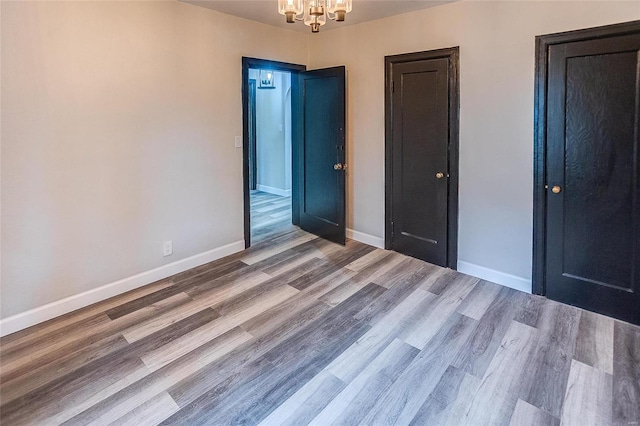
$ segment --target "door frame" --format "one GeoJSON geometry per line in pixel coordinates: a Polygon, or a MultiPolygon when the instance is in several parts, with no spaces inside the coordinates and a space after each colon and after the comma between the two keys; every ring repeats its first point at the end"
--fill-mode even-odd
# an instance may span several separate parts
{"type": "Polygon", "coordinates": [[[448,149],[449,175],[447,217],[447,267],[457,271],[458,243],[458,195],[459,173],[459,46],[434,50],[387,56],[385,58],[385,249],[390,250],[392,246],[392,223],[393,153],[392,141],[393,129],[393,66],[397,64],[434,59],[446,58],[449,62],[449,77],[448,81],[449,95],[448,113],[449,117],[449,134],[448,149]]]}
{"type": "Polygon", "coordinates": [[[242,148],[243,154],[243,194],[244,216],[244,231],[245,249],[251,247],[251,234],[249,174],[249,129],[248,125],[249,103],[249,69],[268,69],[276,71],[285,71],[291,73],[291,87],[292,95],[291,99],[292,151],[292,220],[294,225],[299,224],[298,173],[298,163],[297,159],[300,136],[302,132],[298,96],[294,96],[299,90],[297,73],[306,70],[306,65],[302,65],[249,57],[242,57],[242,118],[243,144],[242,148]]]}
{"type": "Polygon", "coordinates": [[[538,295],[546,295],[546,234],[547,186],[546,177],[547,125],[546,121],[547,105],[547,81],[549,48],[554,45],[581,41],[601,39],[640,31],[640,21],[633,21],[623,23],[545,35],[536,36],[535,47],[534,130],[533,225],[532,292],[538,295]]]}
{"type": "Polygon", "coordinates": [[[249,105],[247,117],[251,118],[251,124],[250,129],[248,125],[249,166],[249,190],[255,190],[257,186],[257,155],[256,118],[257,120],[256,109],[257,83],[255,79],[249,79],[249,105]]]}

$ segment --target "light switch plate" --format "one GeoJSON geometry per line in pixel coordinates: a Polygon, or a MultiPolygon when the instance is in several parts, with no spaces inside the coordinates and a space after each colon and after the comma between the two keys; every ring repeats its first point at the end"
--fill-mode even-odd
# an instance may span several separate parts
{"type": "Polygon", "coordinates": [[[235,136],[235,147],[238,148],[242,148],[243,143],[242,138],[241,136],[235,136]]]}

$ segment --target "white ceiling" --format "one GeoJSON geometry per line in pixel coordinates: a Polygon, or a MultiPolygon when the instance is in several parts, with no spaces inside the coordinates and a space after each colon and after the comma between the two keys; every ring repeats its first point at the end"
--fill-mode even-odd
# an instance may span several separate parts
{"type": "MultiPolygon", "coordinates": [[[[293,24],[287,24],[284,17],[277,12],[277,0],[179,0],[184,2],[211,9],[224,13],[267,24],[283,28],[310,33],[310,29],[301,22],[293,24]]],[[[351,25],[435,6],[451,2],[457,0],[393,0],[389,1],[383,0],[353,0],[353,11],[347,15],[345,22],[339,23],[330,20],[320,31],[325,31],[347,25],[351,25]]]]}

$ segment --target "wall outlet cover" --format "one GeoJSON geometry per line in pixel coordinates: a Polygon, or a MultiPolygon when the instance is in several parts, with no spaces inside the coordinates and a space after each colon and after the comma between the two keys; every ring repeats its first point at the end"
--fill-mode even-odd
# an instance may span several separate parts
{"type": "Polygon", "coordinates": [[[172,255],[173,251],[172,245],[172,241],[167,241],[163,243],[163,256],[168,256],[172,255]]]}

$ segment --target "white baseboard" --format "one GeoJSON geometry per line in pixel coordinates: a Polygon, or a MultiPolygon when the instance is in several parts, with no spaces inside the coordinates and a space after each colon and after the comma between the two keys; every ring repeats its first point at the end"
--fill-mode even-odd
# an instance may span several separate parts
{"type": "Polygon", "coordinates": [[[516,276],[488,268],[474,264],[462,261],[458,261],[458,271],[462,273],[476,277],[527,293],[532,293],[532,280],[516,276]]]}
{"type": "MultiPolygon", "coordinates": [[[[462,273],[476,277],[527,293],[532,293],[532,281],[526,278],[520,277],[464,261],[457,261],[457,270],[462,273]]],[[[347,228],[346,232],[347,238],[349,238],[379,248],[384,248],[384,239],[382,238],[347,228]]]]}
{"type": "Polygon", "coordinates": [[[260,191],[280,196],[286,197],[290,197],[292,193],[292,189],[286,190],[285,190],[278,188],[263,185],[257,184],[256,187],[257,190],[260,191]]]}
{"type": "Polygon", "coordinates": [[[172,263],[119,280],[85,292],[62,299],[0,320],[0,336],[4,336],[73,311],[165,278],[184,271],[238,252],[244,250],[244,241],[242,240],[207,251],[172,263]]]}
{"type": "Polygon", "coordinates": [[[347,228],[346,231],[347,238],[352,239],[356,241],[376,247],[380,248],[384,248],[384,239],[368,234],[351,229],[347,228]]]}

